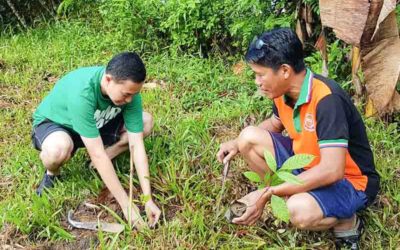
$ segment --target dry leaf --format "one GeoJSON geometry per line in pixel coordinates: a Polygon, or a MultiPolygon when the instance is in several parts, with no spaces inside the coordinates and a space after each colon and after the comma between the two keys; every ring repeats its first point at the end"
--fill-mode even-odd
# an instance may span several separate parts
{"type": "Polygon", "coordinates": [[[143,85],[143,89],[154,89],[158,87],[158,84],[155,82],[148,82],[143,85]]]}
{"type": "Polygon", "coordinates": [[[300,19],[298,19],[296,23],[296,29],[295,31],[300,40],[303,45],[304,45],[304,41],[306,38],[304,33],[302,27],[300,19]]]}
{"type": "Polygon", "coordinates": [[[383,4],[383,0],[372,0],[370,3],[370,7],[365,27],[361,38],[360,45],[362,50],[362,54],[366,54],[369,52],[366,47],[371,43],[372,37],[374,33],[382,6],[383,4]]]}
{"type": "Polygon", "coordinates": [[[359,97],[362,95],[362,86],[361,81],[358,74],[360,67],[361,61],[360,48],[353,46],[352,51],[352,82],[355,88],[356,96],[359,97]]]}
{"type": "Polygon", "coordinates": [[[389,113],[400,109],[399,99],[398,94],[395,89],[400,73],[400,42],[395,12],[393,11],[380,25],[380,27],[373,40],[370,44],[363,44],[361,50],[363,55],[362,60],[362,65],[365,74],[366,88],[370,98],[372,99],[373,105],[379,114],[389,113]]]}
{"type": "Polygon", "coordinates": [[[380,25],[393,10],[395,10],[396,6],[396,0],[384,0],[381,9],[378,20],[377,19],[377,24],[373,33],[372,38],[373,39],[380,26],[380,25]]]}
{"type": "Polygon", "coordinates": [[[143,86],[143,89],[150,89],[161,88],[165,88],[166,86],[166,85],[165,81],[161,80],[158,80],[154,79],[156,80],[150,80],[149,82],[145,82],[143,86]]]}
{"type": "Polygon", "coordinates": [[[374,116],[376,113],[376,111],[373,105],[371,98],[368,98],[368,100],[365,110],[365,116],[368,117],[374,116]]]}
{"type": "MultiPolygon", "coordinates": [[[[342,0],[336,1],[320,0],[320,11],[322,24],[333,28],[338,38],[355,46],[360,46],[361,52],[361,62],[365,77],[366,90],[370,99],[366,108],[366,114],[368,115],[389,113],[400,109],[400,97],[395,89],[399,77],[400,69],[400,46],[399,35],[395,13],[395,0],[373,0],[369,1],[365,0],[360,1],[352,0],[348,1],[342,0]]],[[[357,95],[360,96],[362,92],[362,86],[357,74],[358,73],[360,57],[356,48],[354,48],[352,58],[353,63],[352,74],[357,95]]]]}
{"type": "Polygon", "coordinates": [[[322,75],[326,77],[327,77],[329,73],[328,68],[328,61],[327,48],[327,44],[326,39],[324,33],[324,31],[323,30],[320,34],[315,46],[319,51],[321,54],[323,60],[322,71],[322,75]]]}
{"type": "Polygon", "coordinates": [[[241,61],[237,63],[232,66],[232,70],[235,76],[236,75],[240,75],[244,72],[246,65],[243,61],[241,61]]]}
{"type": "Polygon", "coordinates": [[[355,45],[359,44],[365,27],[369,11],[370,4],[368,0],[339,0],[335,1],[329,0],[319,0],[320,8],[320,13],[322,25],[324,26],[333,28],[334,31],[337,37],[350,44],[355,45]]]}

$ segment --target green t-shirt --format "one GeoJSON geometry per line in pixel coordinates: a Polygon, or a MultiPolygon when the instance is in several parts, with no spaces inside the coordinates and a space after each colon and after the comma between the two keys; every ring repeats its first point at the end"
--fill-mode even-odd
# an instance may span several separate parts
{"type": "Polygon", "coordinates": [[[84,67],[71,72],[60,79],[56,84],[53,89],[45,98],[38,107],[33,115],[34,120],[33,125],[36,126],[46,119],[71,129],[84,137],[93,138],[99,136],[99,129],[122,112],[124,120],[125,126],[129,132],[137,133],[143,131],[142,102],[140,94],[134,95],[131,102],[122,106],[115,106],[110,99],[102,95],[100,85],[102,77],[105,71],[105,67],[84,67]]]}

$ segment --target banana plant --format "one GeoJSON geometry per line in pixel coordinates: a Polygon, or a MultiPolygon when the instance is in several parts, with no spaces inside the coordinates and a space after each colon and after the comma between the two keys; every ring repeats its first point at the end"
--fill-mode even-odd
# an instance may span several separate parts
{"type": "MultiPolygon", "coordinates": [[[[252,171],[248,171],[243,173],[245,177],[255,184],[257,184],[259,189],[265,188],[267,186],[276,186],[285,182],[286,182],[298,185],[302,185],[302,181],[296,176],[292,172],[293,170],[302,168],[310,164],[314,160],[315,156],[308,154],[297,154],[287,159],[284,163],[281,168],[278,169],[275,159],[271,152],[265,149],[264,154],[264,158],[268,167],[272,171],[268,171],[263,178],[257,173],[252,171]]],[[[272,195],[271,200],[271,206],[273,215],[277,218],[283,221],[288,222],[290,217],[289,211],[287,207],[286,203],[284,199],[276,195],[272,195]]]]}

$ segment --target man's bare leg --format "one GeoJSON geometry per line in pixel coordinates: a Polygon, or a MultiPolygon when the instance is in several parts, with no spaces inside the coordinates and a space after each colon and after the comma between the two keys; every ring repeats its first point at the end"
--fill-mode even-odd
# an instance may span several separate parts
{"type": "Polygon", "coordinates": [[[354,228],[356,224],[357,218],[358,217],[354,214],[351,218],[347,219],[343,219],[337,221],[339,222],[333,227],[334,231],[345,231],[354,228]]]}
{"type": "Polygon", "coordinates": [[[40,157],[46,169],[46,173],[45,173],[43,178],[36,191],[37,195],[42,195],[43,190],[47,188],[51,188],[53,185],[55,180],[59,174],[60,168],[64,163],[70,159],[71,155],[74,145],[72,140],[70,136],[66,132],[62,131],[55,131],[46,137],[42,143],[41,148],[40,157]]]}
{"type": "MultiPolygon", "coordinates": [[[[115,157],[129,149],[128,148],[129,141],[128,140],[128,135],[125,129],[126,128],[124,128],[119,141],[109,147],[105,149],[106,153],[109,157],[111,159],[115,158],[115,157]]],[[[143,112],[143,131],[144,137],[147,137],[151,132],[153,128],[153,119],[152,115],[146,112],[143,112]]]]}
{"type": "Polygon", "coordinates": [[[260,128],[253,126],[249,126],[242,130],[238,138],[238,142],[239,150],[240,154],[242,154],[250,169],[258,173],[263,178],[265,174],[269,169],[264,158],[264,150],[269,150],[274,156],[275,154],[272,139],[268,132],[260,128]]]}
{"type": "Polygon", "coordinates": [[[46,137],[42,144],[42,148],[40,153],[40,157],[43,163],[46,168],[49,175],[58,175],[60,171],[60,167],[68,160],[70,159],[74,144],[70,136],[66,132],[62,131],[55,131],[46,137]]]}
{"type": "Polygon", "coordinates": [[[356,219],[356,215],[354,215],[348,219],[342,219],[338,220],[337,218],[331,217],[324,218],[322,210],[316,200],[308,193],[300,193],[292,196],[288,199],[287,204],[290,214],[290,220],[292,224],[296,227],[300,229],[316,231],[331,229],[343,231],[349,230],[355,227],[356,219]]]}

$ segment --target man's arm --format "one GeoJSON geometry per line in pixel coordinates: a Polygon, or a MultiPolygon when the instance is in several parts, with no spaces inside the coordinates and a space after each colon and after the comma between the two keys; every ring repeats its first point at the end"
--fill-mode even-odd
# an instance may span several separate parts
{"type": "Polygon", "coordinates": [[[284,127],[281,121],[274,115],[271,116],[271,117],[265,120],[258,125],[258,127],[263,129],[267,131],[280,133],[281,132],[283,131],[284,127]]]}
{"type": "Polygon", "coordinates": [[[316,129],[321,158],[320,163],[312,168],[297,176],[305,183],[302,185],[294,185],[286,183],[273,188],[273,193],[280,196],[291,195],[297,193],[304,192],[323,186],[331,184],[343,178],[345,169],[345,160],[347,149],[347,142],[349,138],[349,133],[348,118],[351,114],[347,113],[345,104],[340,96],[332,94],[324,97],[317,105],[316,122],[316,129]],[[338,139],[345,141],[346,147],[324,147],[324,141],[335,140],[340,140],[338,139]]]}
{"type": "Polygon", "coordinates": [[[298,177],[304,184],[298,185],[288,183],[284,183],[275,187],[271,187],[273,194],[280,196],[289,196],[297,193],[306,192],[314,189],[319,187],[326,186],[332,184],[337,181],[341,180],[344,176],[345,168],[345,160],[346,152],[347,148],[335,147],[330,148],[326,148],[320,149],[321,155],[321,160],[319,164],[305,171],[298,175],[298,177]]]}
{"type": "Polygon", "coordinates": [[[148,160],[144,145],[144,140],[142,132],[138,133],[134,133],[128,132],[129,147],[131,155],[133,154],[133,162],[138,175],[139,180],[142,190],[143,194],[147,196],[151,196],[151,190],[149,176],[149,169],[148,160]]]}
{"type": "Polygon", "coordinates": [[[284,130],[284,127],[279,117],[279,113],[275,103],[273,103],[272,108],[272,114],[270,117],[259,124],[258,127],[263,129],[267,131],[280,133],[281,132],[284,130]]]}
{"type": "MultiPolygon", "coordinates": [[[[105,184],[117,201],[121,207],[124,214],[127,219],[128,217],[129,199],[118,178],[116,174],[113,166],[111,161],[105,152],[103,143],[100,137],[93,138],[81,137],[86,147],[92,162],[95,168],[96,168],[105,184]]],[[[144,225],[144,223],[140,216],[138,208],[132,203],[132,220],[139,228],[144,225]]]]}
{"type": "Polygon", "coordinates": [[[157,222],[161,213],[159,209],[155,204],[152,198],[150,180],[148,158],[145,150],[144,143],[144,139],[143,132],[137,133],[133,133],[128,131],[129,146],[131,154],[133,154],[133,161],[136,169],[143,194],[149,198],[145,205],[146,207],[146,212],[150,222],[150,226],[154,226],[157,222]]]}
{"type": "MultiPolygon", "coordinates": [[[[221,144],[220,147],[219,151],[217,153],[217,160],[222,163],[224,164],[228,161],[232,159],[239,151],[237,142],[238,138],[229,141],[221,144]]],[[[273,115],[271,117],[265,120],[258,125],[258,127],[267,131],[274,132],[278,132],[276,133],[282,132],[284,128],[283,125],[279,119],[273,115]]]]}

